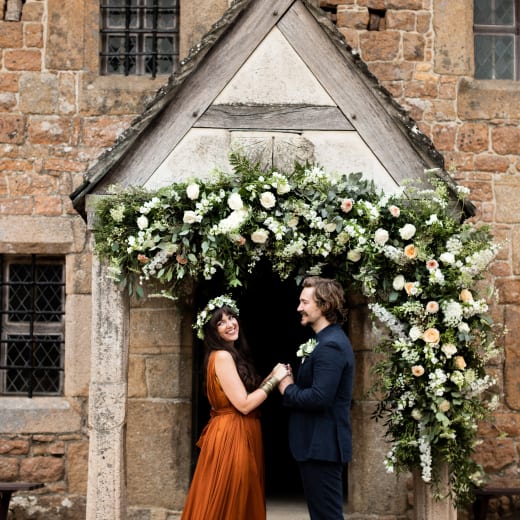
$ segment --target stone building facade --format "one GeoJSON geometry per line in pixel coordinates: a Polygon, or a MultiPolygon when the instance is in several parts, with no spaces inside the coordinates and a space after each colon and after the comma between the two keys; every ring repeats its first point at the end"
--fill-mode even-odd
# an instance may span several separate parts
{"type": "MultiPolygon", "coordinates": [[[[0,255],[56,254],[65,258],[65,361],[63,397],[0,397],[0,481],[31,480],[46,482],[45,488],[13,500],[14,518],[84,519],[87,485],[91,324],[91,246],[84,221],[73,209],[69,196],[83,181],[83,173],[113,144],[168,78],[101,76],[99,72],[99,0],[0,0],[0,255]]],[[[473,1],[423,0],[321,0],[320,4],[374,76],[400,106],[404,107],[445,159],[446,168],[457,182],[470,188],[477,211],[476,220],[490,224],[503,247],[491,271],[501,296],[492,311],[497,322],[507,325],[504,354],[488,368],[500,380],[501,402],[494,424],[481,425],[482,441],[476,456],[496,483],[519,486],[520,431],[519,348],[516,339],[520,326],[520,226],[516,208],[520,195],[520,83],[512,81],[473,80],[473,1]]],[[[128,409],[126,440],[129,518],[157,520],[173,520],[182,506],[190,467],[190,437],[191,393],[191,330],[172,304],[157,299],[131,303],[129,320],[128,409]],[[156,453],[157,445],[174,462],[166,468],[146,453],[156,453]],[[166,494],[160,485],[166,481],[172,485],[166,494]]],[[[227,0],[180,1],[180,57],[184,56],[228,7],[227,0]]],[[[406,518],[408,506],[401,492],[384,518],[406,518]]],[[[367,492],[366,502],[378,501],[367,492]]]]}

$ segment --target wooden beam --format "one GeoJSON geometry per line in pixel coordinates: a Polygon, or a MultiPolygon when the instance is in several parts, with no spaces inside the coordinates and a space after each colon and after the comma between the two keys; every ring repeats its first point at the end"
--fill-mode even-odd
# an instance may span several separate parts
{"type": "Polygon", "coordinates": [[[250,130],[294,131],[315,130],[353,130],[353,127],[338,108],[329,106],[287,105],[213,105],[208,108],[195,124],[194,127],[250,130]]]}

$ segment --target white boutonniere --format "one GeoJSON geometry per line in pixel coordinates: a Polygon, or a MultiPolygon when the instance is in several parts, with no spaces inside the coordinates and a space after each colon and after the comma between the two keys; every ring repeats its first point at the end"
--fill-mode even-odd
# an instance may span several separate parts
{"type": "Polygon", "coordinates": [[[318,343],[316,339],[312,338],[306,342],[300,345],[298,348],[296,355],[299,357],[305,358],[309,356],[313,351],[317,345],[318,343]]]}

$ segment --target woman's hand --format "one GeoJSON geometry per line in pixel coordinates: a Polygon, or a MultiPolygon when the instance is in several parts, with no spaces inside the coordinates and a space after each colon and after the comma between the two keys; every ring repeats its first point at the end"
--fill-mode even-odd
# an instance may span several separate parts
{"type": "Polygon", "coordinates": [[[274,368],[271,373],[270,376],[275,377],[277,380],[279,382],[286,377],[292,374],[290,365],[286,364],[278,363],[274,368]]]}

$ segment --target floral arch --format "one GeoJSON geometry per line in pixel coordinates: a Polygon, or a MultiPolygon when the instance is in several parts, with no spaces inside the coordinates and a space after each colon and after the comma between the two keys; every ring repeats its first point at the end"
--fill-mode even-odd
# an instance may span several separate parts
{"type": "Polygon", "coordinates": [[[390,448],[385,461],[388,470],[398,472],[419,469],[424,482],[439,483],[441,465],[448,466],[452,496],[456,504],[471,501],[472,486],[480,484],[483,474],[471,457],[477,440],[477,422],[487,417],[498,399],[489,392],[496,382],[486,374],[485,363],[496,354],[497,329],[488,314],[488,302],[495,294],[488,284],[479,283],[498,251],[487,228],[466,221],[461,210],[467,193],[460,188],[458,204],[453,204],[446,184],[431,174],[431,188],[420,189],[411,185],[392,194],[384,194],[359,174],[332,174],[313,164],[296,164],[291,172],[265,171],[237,153],[230,156],[233,172],[216,172],[207,180],[182,181],[153,192],[140,188],[113,190],[97,204],[94,235],[97,255],[108,262],[112,278],[131,294],[144,296],[144,280],[160,281],[162,297],[178,298],[188,280],[211,280],[217,273],[223,274],[230,292],[245,284],[261,260],[267,261],[282,280],[293,278],[296,284],[307,274],[320,274],[327,266],[344,286],[355,284],[367,298],[373,317],[384,325],[385,335],[375,349],[384,354],[375,368],[377,390],[381,396],[376,416],[384,421],[390,448]]]}

